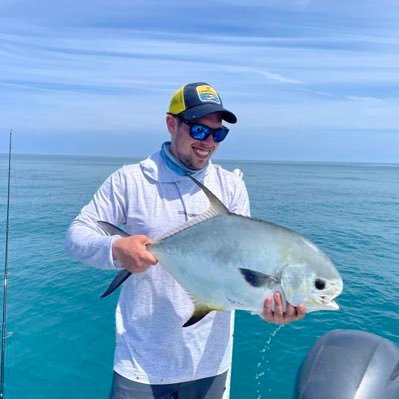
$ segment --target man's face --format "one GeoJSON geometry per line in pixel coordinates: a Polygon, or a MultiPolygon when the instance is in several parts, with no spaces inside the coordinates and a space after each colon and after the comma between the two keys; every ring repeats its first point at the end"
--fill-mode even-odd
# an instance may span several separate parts
{"type": "MultiPolygon", "coordinates": [[[[170,150],[172,154],[189,168],[198,170],[203,168],[219,145],[219,143],[215,143],[213,139],[213,135],[211,135],[205,140],[197,140],[191,137],[190,132],[190,127],[183,122],[180,122],[175,118],[169,115],[167,116],[175,120],[167,119],[169,130],[171,134],[171,143],[170,150]]],[[[222,119],[219,113],[214,113],[196,120],[196,122],[214,129],[222,127],[222,119]]]]}

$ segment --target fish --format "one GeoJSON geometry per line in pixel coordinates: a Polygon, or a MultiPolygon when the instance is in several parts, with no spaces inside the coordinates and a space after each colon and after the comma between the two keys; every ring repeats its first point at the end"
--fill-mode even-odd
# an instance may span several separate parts
{"type": "MultiPolygon", "coordinates": [[[[338,310],[339,306],[334,299],[343,292],[343,281],[336,267],[327,255],[311,241],[293,230],[283,226],[230,212],[222,202],[204,185],[193,177],[188,176],[199,186],[208,198],[210,205],[207,211],[155,240],[146,249],[155,256],[160,264],[169,272],[187,293],[193,302],[194,308],[193,314],[183,327],[188,327],[198,322],[212,311],[243,310],[262,315],[265,298],[278,291],[282,294],[284,310],[287,302],[294,306],[304,303],[307,313],[322,310],[338,310]]],[[[132,274],[124,268],[118,274],[101,297],[107,297],[132,274]]],[[[97,221],[102,234],[128,236],[125,231],[105,221],[97,221]]]]}

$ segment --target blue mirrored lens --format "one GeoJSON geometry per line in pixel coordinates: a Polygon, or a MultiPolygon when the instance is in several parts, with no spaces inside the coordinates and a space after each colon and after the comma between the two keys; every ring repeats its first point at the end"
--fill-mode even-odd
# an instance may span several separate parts
{"type": "Polygon", "coordinates": [[[215,130],[213,134],[213,138],[214,142],[219,142],[223,141],[226,137],[229,131],[230,130],[226,128],[223,128],[215,130]]]}
{"type": "Polygon", "coordinates": [[[190,133],[192,137],[198,140],[206,140],[212,133],[214,142],[220,142],[224,140],[228,133],[229,129],[225,128],[225,127],[217,129],[212,129],[206,126],[198,124],[193,124],[190,129],[190,133]]]}
{"type": "Polygon", "coordinates": [[[192,126],[191,127],[191,134],[193,138],[201,140],[205,140],[211,133],[211,129],[203,125],[194,125],[192,126]]]}

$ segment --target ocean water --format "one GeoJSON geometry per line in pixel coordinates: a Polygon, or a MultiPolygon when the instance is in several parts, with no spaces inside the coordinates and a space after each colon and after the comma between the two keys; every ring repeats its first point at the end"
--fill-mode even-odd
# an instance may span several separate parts
{"type": "MultiPolygon", "coordinates": [[[[231,392],[231,399],[291,399],[297,371],[308,351],[319,337],[333,329],[356,329],[372,332],[399,344],[399,229],[398,220],[399,198],[399,165],[377,164],[279,163],[262,162],[222,161],[222,165],[229,169],[240,168],[244,173],[250,197],[253,216],[287,226],[313,239],[332,259],[344,278],[344,293],[339,297],[340,312],[318,312],[307,315],[304,320],[279,328],[245,312],[237,312],[231,392]]],[[[99,296],[113,277],[114,273],[88,268],[66,257],[63,250],[64,235],[68,225],[106,177],[123,164],[137,161],[133,159],[83,157],[14,155],[12,165],[8,294],[8,330],[14,334],[7,339],[6,354],[5,395],[10,399],[107,398],[112,371],[114,339],[114,311],[117,295],[100,300],[99,296]]],[[[3,265],[4,247],[7,159],[6,155],[0,155],[0,256],[3,265]]]]}

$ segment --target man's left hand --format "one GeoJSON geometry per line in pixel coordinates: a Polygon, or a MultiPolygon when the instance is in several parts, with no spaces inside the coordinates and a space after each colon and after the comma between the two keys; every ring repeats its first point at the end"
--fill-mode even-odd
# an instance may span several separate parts
{"type": "Polygon", "coordinates": [[[265,299],[263,311],[262,315],[265,320],[271,323],[278,324],[286,324],[294,321],[303,319],[305,315],[305,306],[301,304],[295,307],[287,303],[286,310],[284,313],[283,309],[283,305],[281,295],[279,292],[275,292],[273,297],[269,297],[265,299]],[[273,299],[274,301],[274,312],[272,309],[273,299]]]}

